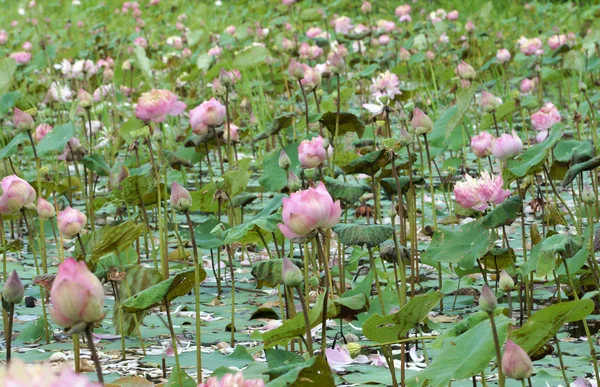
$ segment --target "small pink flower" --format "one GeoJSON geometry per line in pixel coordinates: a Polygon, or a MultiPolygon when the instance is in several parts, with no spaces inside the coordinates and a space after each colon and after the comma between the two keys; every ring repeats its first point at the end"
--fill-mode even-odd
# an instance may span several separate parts
{"type": "Polygon", "coordinates": [[[548,102],[537,112],[531,116],[531,123],[535,130],[542,131],[551,129],[555,124],[560,122],[561,118],[560,114],[554,104],[548,102]]]}
{"type": "Polygon", "coordinates": [[[564,34],[557,35],[559,34],[555,35],[552,35],[548,40],[548,46],[553,50],[555,50],[561,46],[567,43],[567,36],[564,34]]]}
{"type": "Polygon", "coordinates": [[[146,47],[147,49],[148,45],[147,40],[143,37],[138,37],[134,40],[134,44],[139,46],[145,49],[146,47]]]}
{"type": "Polygon", "coordinates": [[[398,55],[400,60],[404,62],[409,61],[411,57],[411,56],[410,52],[406,49],[407,48],[401,47],[398,55]]]}
{"type": "Polygon", "coordinates": [[[471,138],[471,147],[474,152],[478,158],[488,157],[491,153],[491,148],[494,137],[489,133],[484,131],[477,135],[471,138]]]}
{"type": "Polygon", "coordinates": [[[17,64],[22,65],[29,63],[31,60],[32,56],[30,52],[23,51],[21,52],[17,52],[11,53],[9,57],[13,59],[17,64]]]}
{"type": "Polygon", "coordinates": [[[430,60],[434,60],[435,58],[435,53],[429,50],[428,50],[425,55],[426,59],[430,60]]]}
{"type": "Polygon", "coordinates": [[[56,215],[56,211],[53,205],[49,202],[43,198],[39,197],[41,198],[38,198],[37,209],[38,215],[43,219],[50,219],[54,217],[56,215]]]}
{"type": "Polygon", "coordinates": [[[370,3],[367,1],[363,1],[363,2],[361,6],[361,11],[366,14],[366,13],[370,13],[372,11],[372,7],[370,3]]]}
{"type": "Polygon", "coordinates": [[[412,9],[410,5],[408,4],[402,4],[395,9],[395,15],[398,17],[406,16],[410,15],[412,9]]]}
{"type": "Polygon", "coordinates": [[[396,27],[395,23],[392,21],[384,20],[382,19],[377,21],[377,26],[378,30],[382,30],[389,33],[394,31],[396,27]]]}
{"type": "Polygon", "coordinates": [[[38,125],[35,131],[35,138],[37,142],[40,142],[48,133],[52,131],[52,126],[46,123],[38,125]]]}
{"type": "Polygon", "coordinates": [[[0,30],[0,45],[5,45],[8,40],[8,36],[9,38],[7,31],[3,30],[0,30]]]}
{"type": "Polygon", "coordinates": [[[31,42],[27,41],[24,44],[23,42],[22,48],[26,51],[31,51],[33,48],[33,46],[31,42]]]}
{"type": "Polygon", "coordinates": [[[381,45],[386,45],[390,42],[390,38],[389,36],[384,34],[385,35],[381,35],[378,39],[378,43],[381,45]]]}
{"type": "Polygon", "coordinates": [[[371,87],[371,92],[373,97],[377,99],[383,96],[387,96],[392,99],[397,95],[401,95],[402,93],[399,88],[400,83],[398,78],[396,74],[392,73],[387,69],[386,72],[379,74],[377,78],[373,80],[371,87]]]}
{"type": "Polygon", "coordinates": [[[88,268],[84,261],[77,261],[72,258],[66,258],[64,262],[59,266],[57,275],[52,285],[51,294],[52,305],[49,309],[50,315],[55,323],[63,327],[68,328],[80,323],[94,323],[102,320],[104,316],[103,308],[105,295],[100,281],[88,268]]]}
{"type": "Polygon", "coordinates": [[[0,198],[0,212],[4,215],[11,215],[20,211],[23,207],[31,205],[35,200],[36,196],[36,192],[28,182],[15,175],[10,175],[3,178],[1,182],[1,185],[3,192],[0,198]]]}
{"type": "Polygon", "coordinates": [[[332,24],[336,33],[341,34],[348,34],[352,30],[353,26],[350,18],[346,16],[342,16],[335,18],[332,22],[332,24]]]}
{"type": "Polygon", "coordinates": [[[465,26],[465,31],[468,33],[472,33],[475,29],[475,27],[472,21],[468,20],[465,26]]]}
{"type": "Polygon", "coordinates": [[[324,139],[319,136],[311,138],[313,140],[303,140],[300,144],[298,148],[298,152],[299,160],[301,164],[304,168],[315,168],[323,164],[327,159],[327,152],[324,146],[324,139]]]}
{"type": "MultiPolygon", "coordinates": [[[[229,373],[223,376],[221,380],[214,376],[207,379],[205,383],[198,384],[198,387],[263,387],[266,385],[262,379],[244,379],[244,378],[241,372],[240,372],[236,374],[229,373]]],[[[284,4],[291,5],[293,2],[293,0],[283,0],[284,4]]]]}
{"type": "Polygon", "coordinates": [[[543,54],[543,48],[542,41],[538,38],[533,38],[529,39],[522,36],[518,41],[519,47],[522,53],[528,56],[535,55],[539,56],[543,54]]]}
{"type": "Polygon", "coordinates": [[[221,54],[222,50],[219,46],[215,46],[215,47],[210,48],[207,53],[207,55],[214,57],[219,57],[221,54]]]}
{"type": "Polygon", "coordinates": [[[492,146],[491,151],[494,156],[498,159],[503,161],[514,158],[521,152],[523,144],[521,140],[513,129],[512,134],[503,134],[492,142],[492,146]]]}
{"type": "Polygon", "coordinates": [[[67,208],[58,214],[57,219],[58,228],[61,234],[66,238],[70,239],[75,237],[82,231],[84,227],[87,222],[87,217],[80,211],[71,207],[67,207],[67,208]]]}
{"type": "Polygon", "coordinates": [[[521,81],[520,86],[520,91],[525,94],[527,94],[531,92],[535,87],[535,81],[527,78],[525,78],[521,81]]]}
{"type": "MultiPolygon", "coordinates": [[[[229,131],[225,130],[223,135],[225,140],[228,141],[235,142],[239,142],[240,137],[239,134],[239,127],[236,125],[230,122],[229,127],[229,131]]],[[[227,127],[227,123],[225,126],[227,127]]]]}
{"type": "Polygon", "coordinates": [[[306,35],[309,38],[315,38],[319,36],[322,32],[322,31],[320,28],[316,27],[312,27],[307,30],[306,35]]]}
{"type": "Polygon", "coordinates": [[[282,210],[283,224],[277,225],[286,238],[293,240],[304,238],[308,236],[314,231],[318,229],[327,229],[333,227],[339,222],[341,214],[341,205],[339,200],[334,202],[329,193],[322,182],[319,182],[316,188],[309,188],[309,189],[291,193],[290,198],[283,198],[283,212],[282,210]]]}
{"type": "Polygon", "coordinates": [[[460,77],[461,79],[466,80],[471,80],[475,78],[476,72],[473,67],[464,61],[461,61],[457,66],[455,70],[456,75],[460,77]]]}
{"type": "Polygon", "coordinates": [[[531,360],[527,353],[519,346],[509,339],[506,343],[502,359],[502,370],[507,377],[518,380],[528,379],[532,375],[533,369],[533,365],[531,360]]]}
{"type": "Polygon", "coordinates": [[[228,34],[233,35],[236,33],[236,27],[233,25],[229,25],[225,30],[228,34]]]}
{"type": "Polygon", "coordinates": [[[453,21],[457,20],[459,16],[459,12],[457,10],[453,10],[448,13],[447,18],[448,20],[453,21]]]}
{"type": "Polygon", "coordinates": [[[135,112],[137,118],[147,122],[163,122],[166,118],[167,115],[175,116],[181,114],[186,107],[185,103],[178,101],[177,96],[168,90],[154,89],[149,92],[143,93],[138,100],[135,112]]]}
{"type": "Polygon", "coordinates": [[[309,92],[313,90],[320,85],[322,81],[322,77],[320,72],[316,68],[312,68],[307,65],[304,71],[304,76],[301,80],[301,84],[303,89],[307,92],[309,92]]]}
{"type": "Polygon", "coordinates": [[[511,58],[511,54],[510,53],[507,49],[503,48],[498,50],[496,56],[496,60],[500,63],[504,63],[509,62],[511,58]]]}
{"type": "Polygon", "coordinates": [[[353,360],[348,350],[337,345],[335,349],[327,348],[325,352],[328,364],[334,369],[338,368],[342,368],[351,364],[352,364],[353,360]]]}
{"type": "Polygon", "coordinates": [[[208,127],[213,127],[220,126],[224,122],[226,114],[225,106],[221,104],[218,100],[213,97],[209,101],[205,101],[195,108],[190,111],[190,124],[195,134],[206,134],[208,130],[208,127]]]}

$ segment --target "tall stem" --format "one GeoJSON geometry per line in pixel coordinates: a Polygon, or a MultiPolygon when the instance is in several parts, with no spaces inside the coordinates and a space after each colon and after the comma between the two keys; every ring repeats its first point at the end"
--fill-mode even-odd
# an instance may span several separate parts
{"type": "Polygon", "coordinates": [[[298,81],[303,98],[305,106],[305,110],[306,128],[306,135],[308,138],[309,132],[309,110],[307,97],[300,79],[298,81]]]}
{"type": "MultiPolygon", "coordinates": [[[[313,351],[312,338],[311,327],[308,312],[308,305],[307,305],[301,288],[298,286],[296,288],[302,308],[305,323],[306,339],[307,349],[310,357],[312,357],[314,353],[313,351]]],[[[307,286],[307,284],[304,285],[307,286]]]]}
{"type": "Polygon", "coordinates": [[[202,383],[202,372],[201,349],[201,329],[200,306],[200,271],[199,260],[193,224],[189,213],[186,209],[185,214],[188,225],[193,252],[195,273],[195,284],[194,288],[196,313],[196,335],[197,349],[196,358],[198,374],[198,382],[202,383]]]}
{"type": "Polygon", "coordinates": [[[174,355],[177,369],[180,369],[179,357],[178,353],[177,340],[172,321],[169,308],[169,302],[166,297],[163,300],[166,312],[169,331],[171,336],[172,346],[174,351],[174,355]]]}
{"type": "Polygon", "coordinates": [[[6,360],[7,364],[9,364],[11,360],[11,354],[12,332],[13,327],[14,309],[14,305],[13,303],[9,303],[8,318],[8,325],[6,335],[6,360]]]}
{"type": "Polygon", "coordinates": [[[488,312],[488,316],[491,324],[496,354],[496,362],[498,370],[499,379],[498,383],[499,387],[504,387],[505,383],[505,377],[502,370],[502,365],[501,360],[502,362],[501,347],[499,341],[497,330],[494,318],[494,312],[488,312]]]}
{"type": "Polygon", "coordinates": [[[93,361],[95,365],[97,377],[99,382],[104,386],[104,381],[103,377],[102,370],[97,352],[93,341],[93,337],[91,327],[89,324],[86,326],[85,333],[88,343],[88,347],[91,352],[91,356],[93,361]]]}

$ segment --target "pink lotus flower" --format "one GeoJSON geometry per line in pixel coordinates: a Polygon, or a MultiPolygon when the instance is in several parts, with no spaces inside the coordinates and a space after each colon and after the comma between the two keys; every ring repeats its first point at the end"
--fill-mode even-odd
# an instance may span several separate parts
{"type": "Polygon", "coordinates": [[[336,33],[345,35],[346,34],[350,33],[353,27],[352,23],[350,18],[346,16],[342,16],[336,18],[332,20],[331,24],[332,24],[336,33]]]}
{"type": "Polygon", "coordinates": [[[61,234],[66,238],[70,239],[75,237],[81,232],[85,225],[87,221],[87,217],[80,211],[71,207],[67,207],[67,208],[58,214],[57,220],[58,228],[61,234]]]}
{"type": "Polygon", "coordinates": [[[31,61],[32,55],[31,53],[26,51],[21,51],[23,52],[15,52],[10,54],[9,57],[13,59],[19,65],[23,65],[28,63],[31,61]]]}
{"type": "Polygon", "coordinates": [[[550,102],[548,102],[537,112],[531,116],[531,123],[535,130],[542,131],[551,129],[555,124],[560,122],[561,118],[560,114],[555,106],[550,102]]]}
{"type": "Polygon", "coordinates": [[[226,127],[229,126],[229,130],[225,130],[223,134],[225,141],[235,142],[239,142],[240,138],[239,133],[239,127],[236,125],[232,123],[228,124],[230,125],[225,125],[226,127]]]}
{"type": "Polygon", "coordinates": [[[17,108],[14,108],[13,115],[13,124],[17,130],[27,131],[32,130],[35,124],[33,119],[31,115],[17,108]]]}
{"type": "Polygon", "coordinates": [[[229,25],[231,26],[226,27],[225,31],[229,34],[232,35],[234,35],[236,32],[236,27],[233,25],[229,25]]]}
{"type": "Polygon", "coordinates": [[[392,21],[381,19],[377,21],[377,28],[378,30],[382,30],[389,33],[394,31],[396,27],[395,23],[392,21]]]}
{"type": "Polygon", "coordinates": [[[490,93],[484,90],[481,95],[480,104],[481,107],[483,111],[489,113],[495,111],[502,102],[501,98],[496,97],[490,93]]]}
{"type": "Polygon", "coordinates": [[[378,39],[378,44],[381,45],[386,45],[390,42],[390,38],[389,36],[384,34],[385,35],[381,35],[378,39]]]}
{"type": "Polygon", "coordinates": [[[457,20],[459,16],[459,12],[456,10],[451,10],[447,15],[447,19],[451,21],[453,21],[457,20]]]}
{"type": "Polygon", "coordinates": [[[33,46],[31,42],[27,41],[24,44],[23,42],[22,48],[26,51],[31,51],[33,48],[33,46]]]}
{"type": "Polygon", "coordinates": [[[567,36],[564,34],[557,35],[559,34],[550,37],[547,42],[549,47],[553,50],[555,50],[563,45],[567,44],[567,36]]]}
{"type": "Polygon", "coordinates": [[[465,174],[466,181],[456,183],[454,190],[455,199],[460,206],[464,208],[470,208],[479,211],[483,211],[489,206],[489,202],[496,204],[501,204],[504,200],[510,196],[510,191],[502,189],[503,181],[501,175],[495,178],[487,172],[483,172],[480,178],[476,180],[470,176],[465,174]]]}
{"type": "Polygon", "coordinates": [[[103,319],[105,314],[103,310],[105,296],[101,282],[88,268],[84,261],[77,261],[72,258],[66,258],[64,262],[59,265],[58,272],[51,289],[51,295],[52,305],[49,309],[50,315],[53,321],[57,324],[65,328],[69,328],[81,323],[89,324],[98,322],[103,319]]]}
{"type": "Polygon", "coordinates": [[[296,80],[299,80],[303,78],[306,70],[309,66],[305,64],[298,63],[293,57],[290,61],[288,68],[288,73],[290,77],[296,80]]]}
{"type": "Polygon", "coordinates": [[[353,363],[353,360],[348,350],[339,346],[333,349],[327,347],[325,351],[327,361],[331,368],[338,369],[342,369],[347,366],[353,363]]]}
{"type": "Polygon", "coordinates": [[[519,346],[510,340],[507,340],[502,358],[502,371],[507,377],[518,380],[528,379],[532,375],[533,369],[533,364],[527,353],[519,346]]]}
{"type": "Polygon", "coordinates": [[[186,107],[185,103],[178,101],[178,97],[169,90],[154,89],[149,92],[143,93],[138,100],[135,112],[137,118],[147,122],[163,122],[166,118],[167,115],[175,116],[181,114],[186,107]]]}
{"type": "Polygon", "coordinates": [[[427,134],[431,132],[433,128],[433,123],[429,116],[422,111],[416,107],[413,113],[413,117],[411,122],[411,126],[414,131],[417,135],[422,135],[427,134]]]}
{"type": "Polygon", "coordinates": [[[397,95],[401,95],[402,93],[399,88],[400,83],[398,78],[396,74],[392,73],[388,70],[383,73],[379,74],[377,78],[373,80],[371,87],[371,92],[374,98],[378,99],[383,96],[386,96],[392,99],[397,95]]]}
{"type": "Polygon", "coordinates": [[[8,40],[8,35],[7,31],[3,30],[0,30],[0,45],[5,45],[8,40]]]}
{"type": "Polygon", "coordinates": [[[208,133],[208,127],[213,127],[220,126],[224,122],[226,114],[226,108],[218,100],[213,97],[209,101],[205,101],[200,105],[190,111],[190,124],[194,132],[195,133],[200,135],[208,133]]]}
{"type": "Polygon", "coordinates": [[[320,72],[316,68],[312,68],[307,65],[304,72],[304,76],[301,81],[302,87],[306,92],[310,92],[320,85],[322,81],[322,77],[320,72]]]}
{"type": "Polygon", "coordinates": [[[475,78],[476,72],[473,67],[464,61],[461,61],[457,66],[455,70],[456,75],[462,79],[465,80],[471,80],[475,78]]]}
{"type": "Polygon", "coordinates": [[[395,9],[395,15],[400,18],[400,22],[405,22],[403,21],[410,22],[411,18],[410,14],[412,9],[410,5],[408,4],[404,4],[399,6],[395,9]]]}
{"type": "Polygon", "coordinates": [[[221,55],[222,51],[222,50],[219,46],[215,46],[215,47],[210,48],[206,54],[212,57],[218,57],[221,55]]]}
{"type": "Polygon", "coordinates": [[[505,63],[509,62],[511,58],[511,54],[510,53],[507,49],[503,48],[498,50],[496,56],[496,60],[500,63],[505,63]]]}
{"type": "Polygon", "coordinates": [[[474,152],[478,158],[483,158],[489,156],[491,153],[491,148],[494,137],[489,133],[484,131],[475,136],[471,137],[471,147],[474,152]]]}
{"type": "Polygon", "coordinates": [[[17,270],[13,270],[9,277],[6,281],[2,290],[2,300],[10,304],[19,304],[23,300],[24,294],[24,287],[16,271],[17,270]]]}
{"type": "Polygon", "coordinates": [[[527,78],[525,78],[521,81],[520,86],[520,91],[525,94],[527,94],[531,92],[535,87],[535,81],[527,78]]]}
{"type": "Polygon", "coordinates": [[[170,199],[171,206],[179,211],[185,211],[189,210],[192,205],[192,198],[188,190],[176,182],[174,180],[172,183],[170,199]]]}
{"type": "Polygon", "coordinates": [[[475,27],[472,21],[468,20],[465,26],[465,31],[468,33],[472,33],[474,31],[475,27]]]}
{"type": "Polygon", "coordinates": [[[324,146],[324,139],[319,136],[311,138],[313,139],[309,140],[303,140],[300,144],[298,148],[298,154],[299,160],[303,168],[315,168],[321,166],[327,160],[328,154],[324,146]]]}
{"type": "Polygon", "coordinates": [[[370,3],[367,1],[363,1],[363,2],[361,6],[361,11],[366,14],[366,13],[370,13],[372,11],[372,7],[370,3]]]}
{"type": "Polygon", "coordinates": [[[503,134],[498,138],[493,140],[491,150],[493,155],[498,159],[503,161],[514,158],[521,152],[523,144],[521,140],[513,129],[512,134],[503,134]]]}
{"type": "Polygon", "coordinates": [[[59,160],[64,161],[71,161],[74,157],[76,158],[78,152],[81,147],[80,141],[76,138],[72,137],[65,146],[65,147],[62,154],[56,158],[59,160]]]}
{"type": "Polygon", "coordinates": [[[56,215],[56,211],[53,205],[49,202],[43,198],[39,197],[41,198],[38,198],[37,211],[39,216],[43,219],[50,219],[54,217],[56,215]]]}
{"type": "Polygon", "coordinates": [[[299,54],[301,58],[305,59],[314,60],[318,59],[325,52],[319,46],[315,45],[310,46],[310,45],[306,43],[302,43],[300,46],[299,50],[299,54]]]}
{"type": "Polygon", "coordinates": [[[318,229],[327,229],[333,227],[339,222],[341,214],[341,205],[339,200],[334,203],[324,184],[320,181],[316,188],[311,188],[290,194],[290,198],[283,198],[283,224],[278,225],[279,229],[288,239],[295,240],[306,238],[318,229]]]}
{"type": "Polygon", "coordinates": [[[134,45],[140,46],[140,47],[144,48],[144,49],[148,47],[148,45],[147,40],[143,37],[136,37],[134,41],[134,45]]]}
{"type": "Polygon", "coordinates": [[[425,55],[426,59],[431,61],[435,59],[435,53],[429,50],[428,50],[425,55]]]}
{"type": "Polygon", "coordinates": [[[13,359],[8,367],[5,366],[0,369],[0,385],[9,387],[27,387],[31,386],[42,387],[58,387],[62,386],[79,387],[100,387],[98,383],[89,381],[85,375],[75,373],[66,365],[58,368],[54,368],[48,363],[26,363],[19,359],[13,359]]]}
{"type": "Polygon", "coordinates": [[[549,135],[549,131],[547,130],[541,130],[543,131],[539,131],[536,136],[536,142],[539,143],[543,142],[548,136],[549,135]]]}
{"type": "MultiPolygon", "coordinates": [[[[263,387],[266,385],[262,379],[244,379],[244,378],[241,372],[240,372],[236,374],[229,373],[223,376],[221,380],[214,376],[207,379],[205,383],[201,383],[197,386],[199,387],[263,387]]],[[[284,0],[284,4],[291,5],[294,1],[284,0]]]]}
{"type": "Polygon", "coordinates": [[[411,57],[411,56],[410,52],[406,49],[407,48],[401,47],[398,55],[400,60],[404,62],[409,61],[411,57]]]}
{"type": "Polygon", "coordinates": [[[0,213],[4,215],[11,215],[20,211],[23,207],[31,205],[35,200],[36,196],[36,192],[32,186],[26,181],[15,175],[9,175],[2,179],[1,185],[3,192],[0,198],[0,213]]]}
{"type": "Polygon", "coordinates": [[[529,39],[522,36],[518,41],[519,47],[522,53],[528,56],[534,55],[538,56],[543,54],[543,47],[542,42],[539,38],[535,38],[529,39]]]}
{"type": "Polygon", "coordinates": [[[282,49],[287,51],[291,51],[294,49],[295,45],[293,41],[289,39],[285,38],[283,38],[282,43],[282,49]]]}
{"type": "Polygon", "coordinates": [[[307,30],[306,35],[309,38],[315,38],[319,36],[322,32],[322,31],[320,28],[316,27],[312,27],[307,30]]]}

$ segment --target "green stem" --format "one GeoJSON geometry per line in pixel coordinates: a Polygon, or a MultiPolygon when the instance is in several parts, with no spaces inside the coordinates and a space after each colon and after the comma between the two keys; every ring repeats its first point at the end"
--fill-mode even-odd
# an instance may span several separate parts
{"type": "Polygon", "coordinates": [[[499,381],[498,382],[499,387],[505,387],[505,377],[502,370],[502,361],[501,348],[499,340],[493,312],[488,312],[488,316],[491,324],[493,337],[495,346],[496,356],[496,363],[498,370],[499,381]]]}
{"type": "Polygon", "coordinates": [[[300,286],[296,287],[296,288],[302,307],[305,324],[307,349],[310,357],[312,357],[314,353],[313,351],[312,340],[311,328],[308,311],[308,306],[306,302],[300,286]]]}
{"type": "Polygon", "coordinates": [[[200,306],[200,266],[193,224],[188,210],[186,210],[185,214],[188,225],[193,252],[195,273],[195,280],[194,289],[196,313],[196,343],[197,341],[196,359],[198,375],[198,382],[202,384],[202,371],[201,348],[201,329],[200,306]]]}

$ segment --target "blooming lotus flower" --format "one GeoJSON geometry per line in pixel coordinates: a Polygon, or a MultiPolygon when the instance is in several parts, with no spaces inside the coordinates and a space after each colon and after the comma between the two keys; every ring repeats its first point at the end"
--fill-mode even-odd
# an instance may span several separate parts
{"type": "Polygon", "coordinates": [[[471,137],[471,147],[474,152],[478,158],[483,158],[489,156],[492,152],[492,144],[494,137],[489,133],[484,131],[475,136],[471,137]]]}
{"type": "Polygon", "coordinates": [[[418,108],[414,108],[413,117],[411,122],[411,126],[414,132],[418,135],[423,135],[427,134],[431,132],[433,128],[433,124],[431,120],[428,115],[427,115],[422,111],[418,108]]]}
{"type": "Polygon", "coordinates": [[[531,116],[531,123],[535,130],[542,131],[551,129],[555,124],[560,122],[561,118],[560,114],[554,104],[548,102],[537,112],[531,116]]]}
{"type": "Polygon", "coordinates": [[[58,273],[53,283],[50,294],[52,305],[49,309],[50,315],[53,321],[57,324],[65,328],[69,328],[81,323],[89,324],[98,322],[102,320],[105,314],[103,310],[105,296],[101,282],[88,268],[85,262],[76,260],[72,258],[66,258],[64,262],[59,265],[58,273]]]}
{"type": "Polygon", "coordinates": [[[345,35],[346,34],[350,33],[350,32],[353,28],[353,26],[350,18],[346,16],[342,16],[335,18],[331,23],[333,26],[336,33],[345,35]]]}
{"type": "Polygon", "coordinates": [[[455,72],[457,76],[464,80],[471,80],[475,78],[476,72],[473,67],[464,61],[461,61],[457,66],[455,70],[455,72]]]}
{"type": "Polygon", "coordinates": [[[31,53],[26,51],[21,51],[23,52],[15,52],[10,54],[9,57],[13,59],[19,65],[23,65],[28,63],[31,61],[32,55],[31,53]]]}
{"type": "Polygon", "coordinates": [[[208,127],[213,127],[220,126],[224,122],[226,115],[226,111],[225,106],[221,104],[218,100],[213,97],[209,101],[205,101],[195,108],[190,111],[190,124],[195,134],[206,134],[208,130],[208,127]]]}
{"type": "Polygon", "coordinates": [[[310,140],[303,140],[300,144],[298,148],[298,154],[299,160],[303,168],[315,168],[320,166],[326,161],[328,156],[328,151],[324,148],[325,141],[322,137],[318,136],[313,138],[310,140]]]}
{"type": "Polygon", "coordinates": [[[528,379],[532,375],[533,369],[533,364],[527,353],[519,346],[510,340],[507,340],[502,358],[502,371],[507,377],[518,380],[528,379]]]}
{"type": "Polygon", "coordinates": [[[394,99],[396,95],[401,95],[402,93],[399,88],[399,81],[397,75],[388,70],[383,73],[379,74],[377,78],[373,80],[371,87],[371,91],[374,98],[378,99],[383,96],[386,96],[392,99],[394,99]]]}
{"type": "Polygon", "coordinates": [[[559,35],[557,34],[550,37],[547,42],[549,47],[553,50],[555,50],[563,45],[567,43],[567,37],[564,33],[559,35]]]}
{"type": "Polygon", "coordinates": [[[306,35],[309,38],[315,38],[319,36],[322,32],[322,31],[320,28],[316,27],[312,27],[307,30],[306,35]]]}
{"type": "Polygon", "coordinates": [[[503,161],[514,158],[521,152],[523,144],[521,140],[513,129],[512,134],[502,134],[500,137],[493,140],[491,150],[492,154],[498,159],[503,161]]]}
{"type": "Polygon", "coordinates": [[[535,38],[529,39],[522,36],[518,41],[519,47],[522,53],[528,56],[535,55],[539,56],[543,54],[543,47],[542,42],[539,38],[535,38]]]}
{"type": "Polygon", "coordinates": [[[144,121],[161,122],[165,120],[167,115],[175,116],[181,114],[186,107],[185,103],[179,101],[176,95],[167,90],[154,89],[149,92],[143,93],[138,100],[135,112],[136,117],[144,121]]]}
{"type": "Polygon", "coordinates": [[[58,214],[57,220],[58,228],[61,234],[66,238],[73,238],[77,236],[84,227],[87,221],[87,217],[80,211],[71,207],[67,207],[67,208],[58,214]]]}
{"type": "Polygon", "coordinates": [[[50,219],[52,218],[56,215],[56,211],[53,205],[45,199],[40,197],[41,198],[38,198],[37,208],[36,208],[39,216],[43,219],[50,219]]]}
{"type": "MultiPolygon", "coordinates": [[[[229,373],[223,376],[221,380],[214,376],[207,379],[206,382],[198,384],[198,387],[233,387],[231,386],[240,387],[263,387],[266,385],[262,379],[244,379],[243,374],[240,372],[236,374],[229,373]]],[[[283,0],[283,3],[289,5],[293,4],[293,0],[283,0]]]]}
{"type": "Polygon", "coordinates": [[[484,90],[481,95],[480,104],[480,105],[483,110],[484,111],[488,113],[495,111],[498,106],[502,103],[501,99],[484,90]]]}
{"type": "Polygon", "coordinates": [[[0,213],[4,215],[11,215],[17,213],[24,207],[33,203],[36,197],[36,192],[28,182],[15,175],[10,175],[3,178],[1,184],[3,192],[0,198],[0,213]]]}
{"type": "Polygon", "coordinates": [[[58,369],[54,368],[48,363],[26,363],[19,359],[12,359],[9,366],[0,367],[0,385],[10,387],[26,387],[30,386],[43,387],[57,387],[61,386],[80,387],[100,387],[98,383],[92,382],[83,374],[74,373],[66,364],[58,369]]]}
{"type": "Polygon", "coordinates": [[[348,350],[337,345],[335,349],[327,348],[325,353],[328,363],[332,368],[337,369],[342,369],[347,366],[353,363],[353,360],[348,350]]]}
{"type": "Polygon", "coordinates": [[[316,68],[312,68],[307,66],[304,72],[304,76],[301,80],[302,88],[306,91],[304,92],[309,92],[313,90],[320,85],[322,81],[322,77],[320,72],[316,68]]]}
{"type": "Polygon", "coordinates": [[[496,56],[496,60],[500,63],[505,63],[509,62],[511,58],[511,54],[510,53],[507,49],[503,48],[498,50],[496,56]]]}
{"type": "Polygon", "coordinates": [[[23,300],[24,294],[24,287],[16,271],[17,270],[13,270],[8,279],[5,283],[2,292],[2,297],[5,302],[12,304],[19,304],[23,300]]]}
{"type": "Polygon", "coordinates": [[[33,129],[35,125],[33,119],[31,115],[17,108],[14,108],[13,117],[13,124],[17,130],[28,131],[33,129]]]}
{"type": "Polygon", "coordinates": [[[520,86],[520,91],[525,94],[527,94],[531,92],[534,89],[535,85],[535,81],[527,78],[525,78],[521,81],[520,86]]]}
{"type": "Polygon", "coordinates": [[[173,207],[179,211],[187,211],[192,205],[192,198],[188,190],[176,182],[172,183],[171,191],[170,202],[173,207]]]}
{"type": "Polygon", "coordinates": [[[453,21],[457,20],[459,16],[459,12],[456,10],[451,10],[447,15],[447,19],[451,21],[453,21]]]}
{"type": "Polygon", "coordinates": [[[497,205],[502,203],[506,198],[510,196],[510,191],[502,189],[503,181],[502,176],[495,177],[487,172],[483,172],[480,178],[476,180],[469,175],[465,175],[465,181],[456,183],[454,190],[454,195],[457,202],[462,208],[470,208],[479,211],[483,211],[489,206],[489,202],[497,205]]]}
{"type": "Polygon", "coordinates": [[[309,236],[318,229],[325,229],[333,227],[339,222],[341,214],[341,208],[340,201],[333,202],[333,200],[322,182],[319,182],[316,188],[311,188],[290,194],[290,198],[282,198],[283,210],[282,215],[284,223],[277,226],[288,239],[295,240],[305,238],[309,236]]]}

